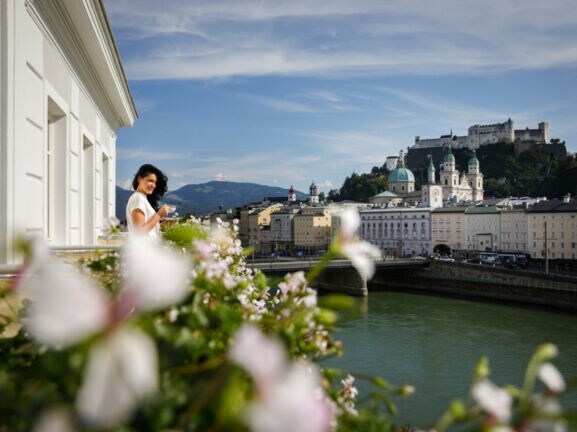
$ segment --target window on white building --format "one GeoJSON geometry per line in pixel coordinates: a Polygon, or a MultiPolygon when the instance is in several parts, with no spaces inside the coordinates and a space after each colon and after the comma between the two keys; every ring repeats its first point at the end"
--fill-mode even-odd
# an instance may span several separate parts
{"type": "Polygon", "coordinates": [[[66,173],[68,172],[66,164],[67,140],[67,120],[65,112],[49,97],[47,106],[48,112],[46,152],[46,225],[47,229],[46,236],[56,244],[66,244],[66,199],[67,195],[66,190],[66,173]]]}

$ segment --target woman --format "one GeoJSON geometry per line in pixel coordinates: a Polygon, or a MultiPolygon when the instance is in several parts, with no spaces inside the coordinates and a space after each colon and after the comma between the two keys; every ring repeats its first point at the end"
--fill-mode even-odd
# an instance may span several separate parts
{"type": "Polygon", "coordinates": [[[149,163],[141,166],[134,177],[132,185],[135,191],[129,198],[126,209],[126,214],[128,229],[130,233],[141,233],[152,239],[156,240],[160,240],[160,220],[166,217],[170,212],[170,208],[167,204],[159,208],[159,201],[167,190],[167,178],[159,169],[149,163]]]}

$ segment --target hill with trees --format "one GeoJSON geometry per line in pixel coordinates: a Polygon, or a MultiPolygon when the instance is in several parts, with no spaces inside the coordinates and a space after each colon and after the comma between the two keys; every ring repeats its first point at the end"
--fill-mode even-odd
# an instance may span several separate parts
{"type": "MultiPolygon", "coordinates": [[[[261,202],[264,198],[281,197],[288,197],[288,189],[251,183],[242,183],[223,181],[212,181],[207,183],[186,185],[176,190],[168,192],[164,197],[163,203],[173,204],[177,206],[177,211],[182,215],[188,213],[198,215],[204,215],[216,211],[221,208],[226,209],[235,208],[253,202],[261,202]]],[[[116,214],[119,219],[124,220],[126,204],[132,192],[116,186],[116,214]]],[[[297,200],[305,200],[309,196],[297,190],[297,200]]]]}
{"type": "MultiPolygon", "coordinates": [[[[577,155],[571,154],[564,156],[554,155],[542,150],[527,150],[516,157],[513,144],[503,143],[481,146],[476,152],[484,178],[485,197],[532,196],[545,196],[550,199],[560,198],[569,193],[573,196],[577,194],[577,155]]],[[[354,173],[347,177],[339,190],[334,189],[329,192],[328,199],[335,201],[345,200],[366,201],[371,197],[386,190],[388,186],[387,177],[389,173],[385,166],[373,167],[370,173],[359,174],[354,173]]],[[[407,166],[414,172],[416,183],[415,188],[419,189],[426,176],[426,154],[414,156],[409,151],[407,166]]],[[[466,170],[472,153],[469,149],[453,149],[457,168],[461,171],[466,170]]],[[[443,148],[425,149],[432,157],[438,172],[443,155],[443,148]]]]}

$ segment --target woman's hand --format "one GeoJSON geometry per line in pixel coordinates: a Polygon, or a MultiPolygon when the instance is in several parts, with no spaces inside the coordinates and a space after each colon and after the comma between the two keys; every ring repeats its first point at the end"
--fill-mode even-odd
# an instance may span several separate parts
{"type": "Polygon", "coordinates": [[[167,217],[170,212],[170,206],[165,204],[159,209],[157,213],[160,217],[161,219],[167,217]]]}

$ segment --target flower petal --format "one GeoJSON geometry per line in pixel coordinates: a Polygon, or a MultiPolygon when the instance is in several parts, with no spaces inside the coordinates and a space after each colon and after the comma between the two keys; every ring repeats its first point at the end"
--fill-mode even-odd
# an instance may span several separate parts
{"type": "Polygon", "coordinates": [[[305,432],[329,432],[332,419],[333,411],[321,389],[319,372],[315,367],[302,363],[293,363],[281,380],[277,381],[267,394],[249,406],[247,420],[253,430],[257,432],[290,432],[294,431],[305,432]]]}
{"type": "Polygon", "coordinates": [[[347,242],[353,239],[360,224],[360,216],[358,210],[351,208],[347,208],[336,214],[340,217],[340,236],[341,242],[347,242]]]}
{"type": "Polygon", "coordinates": [[[102,428],[111,427],[127,420],[140,402],[155,393],[157,389],[158,374],[157,355],[156,349],[152,341],[146,334],[134,329],[120,328],[92,348],[89,357],[82,386],[77,396],[76,405],[78,411],[82,417],[90,426],[102,428]]]}
{"type": "Polygon", "coordinates": [[[249,324],[244,324],[236,335],[233,343],[229,352],[229,356],[231,360],[248,371],[251,375],[259,387],[261,392],[266,392],[272,382],[276,381],[279,375],[284,374],[287,361],[285,349],[280,341],[265,336],[256,326],[249,324]]]}
{"type": "Polygon", "coordinates": [[[538,376],[552,392],[556,393],[560,393],[564,391],[566,387],[566,385],[562,375],[558,370],[552,363],[547,362],[542,364],[541,364],[538,370],[538,376]]]}
{"type": "Polygon", "coordinates": [[[54,346],[68,346],[84,339],[104,329],[109,319],[108,300],[103,291],[96,285],[94,281],[71,266],[63,264],[47,264],[34,274],[27,278],[22,285],[22,291],[32,299],[27,319],[26,326],[34,338],[42,343],[54,346]]]}
{"type": "Polygon", "coordinates": [[[489,380],[484,379],[477,382],[473,387],[471,391],[473,398],[489,413],[493,415],[501,422],[508,422],[511,416],[511,409],[512,399],[511,395],[504,390],[498,387],[489,380]]]}
{"type": "Polygon", "coordinates": [[[190,263],[184,255],[177,253],[166,246],[137,236],[129,240],[123,252],[123,259],[125,278],[125,288],[123,296],[134,302],[133,306],[141,310],[151,310],[158,309],[173,305],[183,300],[190,291],[189,283],[190,263]]]}
{"type": "Polygon", "coordinates": [[[351,263],[362,277],[366,279],[372,278],[375,270],[375,265],[374,261],[381,259],[381,255],[380,250],[370,243],[363,241],[355,241],[344,244],[339,251],[352,262],[351,263]]]}

